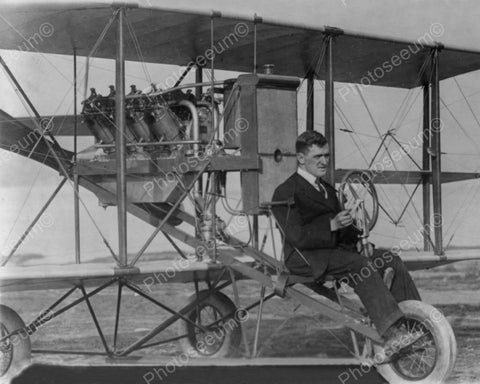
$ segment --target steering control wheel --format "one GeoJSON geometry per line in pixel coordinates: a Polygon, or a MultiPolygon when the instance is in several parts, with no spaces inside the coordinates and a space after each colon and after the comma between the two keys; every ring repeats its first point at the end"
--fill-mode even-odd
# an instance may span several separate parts
{"type": "Polygon", "coordinates": [[[373,181],[372,172],[365,170],[349,170],[342,179],[341,184],[338,190],[340,206],[342,210],[349,210],[353,218],[353,224],[358,230],[363,230],[363,220],[366,221],[365,226],[370,232],[374,227],[378,218],[379,209],[378,196],[373,181]]]}

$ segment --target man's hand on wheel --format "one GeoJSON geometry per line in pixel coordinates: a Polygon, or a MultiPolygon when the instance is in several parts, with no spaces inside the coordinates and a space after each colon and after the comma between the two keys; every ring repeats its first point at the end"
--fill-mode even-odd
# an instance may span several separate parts
{"type": "Polygon", "coordinates": [[[340,212],[332,219],[331,220],[331,229],[332,231],[336,231],[342,228],[348,227],[349,226],[353,223],[353,219],[351,215],[349,210],[344,210],[340,212]]]}

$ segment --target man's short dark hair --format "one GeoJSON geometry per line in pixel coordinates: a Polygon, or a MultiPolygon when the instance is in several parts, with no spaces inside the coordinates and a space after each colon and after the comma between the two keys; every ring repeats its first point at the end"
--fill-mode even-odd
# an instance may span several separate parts
{"type": "Polygon", "coordinates": [[[306,154],[311,147],[311,146],[316,145],[320,147],[324,146],[328,143],[325,137],[320,133],[316,131],[311,130],[307,130],[298,136],[296,142],[296,152],[306,154]]]}

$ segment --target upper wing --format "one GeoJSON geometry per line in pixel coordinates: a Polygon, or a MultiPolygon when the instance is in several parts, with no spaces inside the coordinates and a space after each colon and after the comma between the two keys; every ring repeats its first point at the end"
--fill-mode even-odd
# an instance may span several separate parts
{"type": "MultiPolygon", "coordinates": [[[[209,66],[211,25],[213,19],[214,33],[215,68],[243,72],[252,72],[254,63],[254,28],[253,17],[249,18],[224,15],[212,18],[212,13],[154,7],[151,1],[133,1],[127,13],[128,22],[137,39],[143,59],[148,62],[179,65],[183,66],[196,62],[202,66],[209,66]]],[[[88,56],[113,14],[112,2],[86,1],[76,3],[71,1],[33,2],[20,1],[14,3],[0,0],[0,49],[6,49],[72,55],[75,46],[79,55],[88,56]]],[[[336,37],[333,53],[335,81],[409,88],[422,84],[429,75],[428,69],[419,77],[419,70],[435,44],[434,37],[427,33],[416,42],[401,41],[375,36],[367,36],[345,31],[343,35],[336,37]]],[[[274,64],[276,74],[304,77],[307,73],[315,72],[320,79],[324,79],[324,65],[318,65],[326,28],[292,24],[285,20],[275,20],[257,19],[257,66],[261,68],[265,64],[274,64]]],[[[441,79],[480,69],[480,53],[445,46],[441,55],[441,79]]],[[[116,55],[115,48],[115,26],[107,32],[93,56],[114,59],[116,55]]],[[[140,61],[139,52],[129,35],[125,43],[127,60],[140,61]]]]}

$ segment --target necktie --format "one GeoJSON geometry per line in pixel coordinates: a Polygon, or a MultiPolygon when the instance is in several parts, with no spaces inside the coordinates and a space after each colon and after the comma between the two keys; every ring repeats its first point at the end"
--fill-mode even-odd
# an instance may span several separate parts
{"type": "Polygon", "coordinates": [[[315,182],[319,189],[319,192],[322,192],[323,189],[325,199],[327,200],[328,198],[328,194],[327,190],[322,181],[321,178],[317,178],[315,182]]]}

